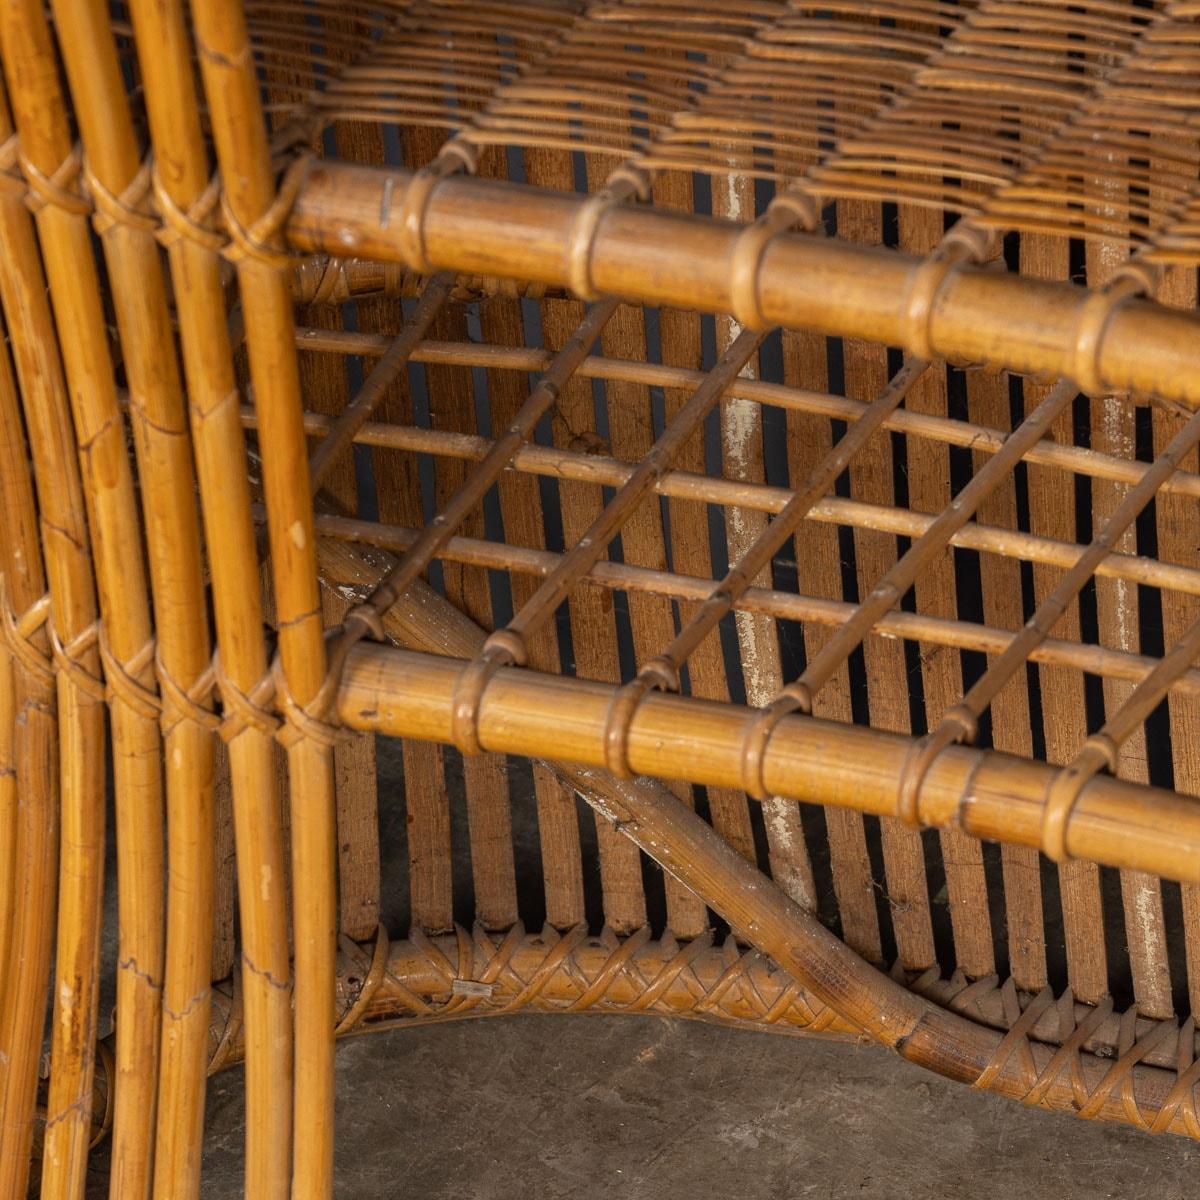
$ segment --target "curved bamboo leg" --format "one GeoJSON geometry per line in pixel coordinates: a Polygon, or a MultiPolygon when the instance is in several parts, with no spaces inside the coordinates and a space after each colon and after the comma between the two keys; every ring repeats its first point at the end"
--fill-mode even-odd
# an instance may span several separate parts
{"type": "MultiPolygon", "coordinates": [[[[245,697],[267,672],[261,599],[244,439],[238,415],[238,394],[227,327],[219,248],[222,240],[204,228],[207,162],[193,77],[190,39],[180,3],[134,0],[132,10],[157,169],[155,187],[164,223],[181,333],[198,479],[208,546],[220,549],[211,555],[212,589],[223,693],[245,697]]],[[[247,1057],[246,1194],[252,1197],[286,1197],[291,1150],[292,1018],[281,815],[271,725],[248,722],[228,732],[237,859],[247,1057]]],[[[175,1140],[163,1125],[154,1189],[160,1200],[198,1194],[197,1132],[190,1141],[175,1140]]]]}
{"type": "MultiPolygon", "coordinates": [[[[79,1100],[90,1093],[93,1070],[104,810],[104,709],[94,680],[99,666],[95,649],[79,649],[74,669],[58,671],[56,684],[30,695],[18,730],[17,763],[21,819],[16,840],[17,864],[34,873],[16,900],[11,986],[0,990],[0,1056],[10,1064],[9,1087],[1,1089],[4,1114],[0,1134],[0,1196],[24,1195],[33,1104],[47,981],[53,902],[53,857],[58,818],[53,791],[58,780],[64,825],[58,974],[68,985],[58,991],[57,1041],[52,1047],[52,1111],[71,1114],[50,1129],[46,1160],[81,1186],[91,1125],[79,1100]],[[57,692],[60,744],[55,755],[51,712],[57,692]],[[50,872],[39,884],[32,882],[39,872],[50,872]]],[[[37,484],[42,546],[50,585],[51,613],[59,641],[71,647],[93,626],[96,606],[83,494],[62,367],[32,220],[20,197],[7,190],[0,197],[0,251],[6,267],[0,274],[0,290],[18,378],[37,484]]],[[[6,100],[0,88],[0,138],[13,133],[6,100]]],[[[48,646],[44,639],[33,647],[44,654],[48,646]]]]}
{"type": "MultiPolygon", "coordinates": [[[[148,1191],[156,1096],[163,948],[162,758],[156,708],[143,698],[153,682],[150,616],[136,502],[116,388],[89,222],[70,185],[74,164],[70,127],[58,83],[57,63],[46,15],[40,3],[6,5],[0,17],[0,31],[6,74],[20,83],[10,96],[30,184],[35,193],[35,217],[69,383],[80,465],[87,495],[102,619],[100,645],[110,690],[116,798],[119,883],[119,935],[113,1187],[118,1194],[139,1197],[148,1191]],[[47,187],[42,180],[66,180],[47,187]]],[[[62,1012],[72,1009],[71,1020],[87,1021],[84,1006],[60,994],[54,1028],[66,1027],[62,1012]]],[[[87,1119],[73,1099],[73,1119],[82,1126],[87,1119]]],[[[89,887],[100,864],[89,868],[89,887]]],[[[52,1090],[52,1107],[60,1096],[52,1090]]]]}

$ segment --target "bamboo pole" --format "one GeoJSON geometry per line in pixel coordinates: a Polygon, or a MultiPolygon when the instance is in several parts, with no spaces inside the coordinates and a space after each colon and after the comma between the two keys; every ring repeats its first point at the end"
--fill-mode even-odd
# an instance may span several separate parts
{"type": "MultiPolygon", "coordinates": [[[[23,0],[0,13],[0,29],[13,104],[22,153],[42,179],[69,178],[48,188],[26,171],[39,201],[35,216],[58,327],[68,333],[60,341],[71,397],[85,491],[88,498],[102,619],[100,646],[111,697],[117,814],[120,918],[118,960],[117,1082],[114,1118],[114,1185],[138,1197],[148,1192],[156,1097],[163,954],[163,884],[161,746],[155,711],[139,694],[152,685],[151,625],[137,509],[88,218],[69,190],[73,151],[68,118],[59,88],[53,41],[43,7],[23,0]]],[[[88,813],[92,833],[87,851],[96,858],[87,871],[87,887],[65,903],[79,903],[77,927],[83,940],[77,972],[79,996],[60,987],[56,995],[55,1034],[75,1061],[81,1087],[61,1110],[86,1146],[86,1120],[80,1100],[91,1092],[81,1084],[91,1065],[91,1039],[75,1031],[94,1022],[101,858],[103,811],[88,813]]],[[[59,1116],[58,1101],[69,1098],[52,1088],[52,1122],[59,1116]]]]}
{"type": "MultiPolygon", "coordinates": [[[[1200,407],[1200,375],[1195,366],[1200,316],[1137,299],[1119,305],[1084,360],[1080,332],[1091,294],[1085,289],[966,266],[949,272],[924,320],[915,320],[909,310],[921,257],[800,234],[781,234],[770,242],[761,258],[757,292],[765,322],[933,353],[955,362],[985,364],[1025,374],[1082,378],[1111,392],[1132,391],[1200,407]]],[[[440,270],[520,278],[554,286],[569,283],[571,234],[586,198],[480,178],[447,177],[435,187],[425,207],[423,242],[429,263],[440,270]]],[[[642,206],[617,206],[607,209],[591,247],[595,291],[652,304],[724,313],[732,310],[730,262],[741,226],[642,206]]],[[[286,236],[296,249],[406,262],[405,203],[412,175],[389,168],[323,162],[310,172],[291,211],[286,236]]]]}
{"type": "MultiPolygon", "coordinates": [[[[28,663],[41,682],[29,678],[17,740],[18,819],[14,849],[14,916],[0,1008],[0,1197],[24,1197],[55,911],[56,867],[60,805],[65,829],[60,870],[63,894],[59,935],[59,971],[71,984],[56,998],[63,1021],[52,1055],[52,1107],[70,1116],[59,1122],[50,1147],[72,1180],[83,1178],[88,1131],[72,1104],[91,1090],[101,890],[103,886],[104,708],[95,680],[100,666],[95,648],[82,643],[95,620],[96,604],[83,491],[58,343],[32,220],[19,194],[7,189],[0,195],[0,250],[5,262],[0,288],[21,394],[37,485],[42,547],[50,590],[50,615],[61,645],[72,648],[73,662],[50,683],[49,671],[28,663]],[[57,700],[59,737],[56,751],[54,711],[57,700]]],[[[10,139],[14,131],[4,89],[0,86],[0,138],[10,139]]],[[[37,657],[49,654],[45,632],[35,632],[30,646],[37,657]]],[[[23,589],[18,602],[33,604],[35,589],[23,589]]]]}
{"type": "MultiPolygon", "coordinates": [[[[5,1170],[0,1160],[0,1195],[21,1196],[28,1145],[31,1073],[36,1064],[21,1041],[37,1029],[31,1017],[44,1007],[55,893],[54,863],[58,834],[53,683],[48,667],[35,665],[49,650],[43,629],[28,642],[29,662],[5,643],[0,650],[0,981],[0,1141],[0,1151],[20,1156],[5,1170]],[[30,767],[49,769],[35,777],[30,767]]],[[[0,525],[0,602],[23,615],[38,605],[46,585],[20,407],[8,355],[0,356],[0,510],[5,516],[0,525]]],[[[30,631],[16,628],[15,637],[27,637],[30,631]]]]}
{"type": "Polygon", "coordinates": [[[58,28],[71,33],[60,42],[91,177],[128,379],[157,625],[157,663],[171,688],[164,693],[163,722],[168,815],[168,896],[158,1113],[154,1128],[156,1188],[174,1196],[196,1194],[203,1123],[204,1072],[214,911],[213,736],[191,695],[210,658],[191,447],[159,248],[139,205],[151,182],[142,167],[106,4],[92,0],[63,0],[54,6],[58,28]]]}
{"type": "MultiPolygon", "coordinates": [[[[1139,1038],[1135,1050],[1121,1054],[1118,1065],[1027,1042],[1024,1054],[1014,1054],[1014,1039],[939,1008],[876,971],[788,898],[661,785],[650,779],[619,780],[600,768],[561,764],[563,747],[555,747],[556,758],[587,801],[726,918],[852,1028],[861,1028],[909,1059],[950,1077],[1019,1098],[1038,1094],[1040,1104],[1076,1112],[1083,1102],[1075,1084],[1085,1087],[1088,1115],[1110,1120],[1153,1121],[1153,1128],[1193,1134],[1197,1127],[1194,1103],[1180,1103],[1182,1074],[1191,1057],[1182,1041],[1173,1058],[1155,1057],[1168,1071],[1137,1065],[1166,1046],[1162,1035],[1175,1027],[1121,1022],[1121,1047],[1128,1032],[1139,1038]]],[[[411,644],[437,647],[440,653],[477,654],[485,634],[419,581],[387,616],[387,633],[411,644]]],[[[1049,1010],[1043,996],[1029,1005],[1022,1022],[1027,1034],[1051,1011],[1062,1039],[1077,1021],[1077,1046],[1111,1025],[1108,1008],[1079,1011],[1067,998],[1049,1010]]],[[[356,579],[359,590],[370,591],[387,561],[371,565],[346,547],[330,547],[321,556],[322,570],[356,579]]],[[[589,716],[597,716],[595,749],[603,753],[603,725],[613,686],[595,685],[603,697],[589,716]]],[[[361,648],[352,655],[376,658],[371,674],[391,655],[407,657],[405,652],[361,648]]],[[[447,667],[452,677],[465,665],[451,660],[413,656],[447,667]]],[[[689,702],[696,708],[738,713],[732,706],[689,702]]],[[[429,713],[422,700],[403,695],[412,712],[429,713]]],[[[869,736],[871,731],[827,724],[827,729],[869,736]]],[[[666,722],[671,737],[687,725],[677,719],[666,722]]],[[[434,720],[446,726],[450,714],[440,706],[434,720]]],[[[540,682],[571,683],[554,676],[542,676],[540,682]]],[[[376,700],[389,689],[367,688],[376,700]]],[[[910,739],[883,736],[903,747],[910,739]]],[[[664,745],[661,729],[656,735],[658,750],[664,745]]],[[[1013,1024],[1003,1013],[996,1024],[1013,1024]]],[[[813,762],[798,754],[793,763],[813,762]]],[[[1181,1031],[1195,1039],[1190,1024],[1181,1031]]],[[[852,772],[862,760],[852,756],[852,772]]]]}
{"type": "MultiPolygon", "coordinates": [[[[784,718],[767,749],[763,770],[769,793],[883,815],[893,815],[911,738],[812,718],[784,718]]],[[[1065,840],[1072,856],[1190,882],[1200,881],[1200,812],[1192,799],[1164,790],[1097,776],[1081,791],[1065,840]]],[[[501,670],[485,693],[480,712],[481,745],[494,752],[557,758],[592,767],[603,764],[607,710],[616,689],[610,685],[510,668],[501,670]]],[[[973,837],[1039,846],[1046,790],[1056,768],[994,752],[954,746],[933,758],[919,797],[919,820],[925,826],[956,829],[973,837]]],[[[338,701],[339,716],[351,728],[444,742],[450,741],[454,689],[469,664],[361,644],[348,657],[338,701]]],[[[739,786],[743,738],[756,712],[732,705],[648,692],[629,729],[629,761],[634,772],[721,786],[739,786]]]]}
{"type": "MultiPolygon", "coordinates": [[[[205,228],[208,163],[183,5],[169,1],[135,0],[132,7],[156,164],[156,193],[167,231],[168,252],[179,318],[196,463],[208,547],[220,549],[211,555],[212,590],[223,694],[246,697],[267,673],[263,618],[244,441],[237,415],[237,389],[227,325],[219,249],[223,241],[205,228]]],[[[286,1196],[291,1148],[292,1021],[282,825],[271,726],[249,722],[228,733],[238,874],[238,892],[247,1052],[246,1079],[247,1108],[245,1190],[250,1197],[286,1196]]],[[[163,1144],[154,1186],[158,1200],[199,1194],[198,1133],[180,1143],[163,1144]]]]}
{"type": "Polygon", "coordinates": [[[263,457],[263,475],[279,636],[281,704],[288,717],[288,759],[292,804],[291,810],[295,996],[294,1125],[303,1135],[293,1141],[292,1200],[328,1197],[332,1192],[334,1095],[333,1072],[333,1009],[336,920],[336,844],[332,738],[324,733],[326,658],[315,556],[307,445],[302,423],[291,294],[290,262],[278,254],[283,242],[269,226],[278,206],[256,73],[242,9],[237,0],[202,0],[193,10],[203,80],[223,179],[226,222],[233,234],[263,457]]]}

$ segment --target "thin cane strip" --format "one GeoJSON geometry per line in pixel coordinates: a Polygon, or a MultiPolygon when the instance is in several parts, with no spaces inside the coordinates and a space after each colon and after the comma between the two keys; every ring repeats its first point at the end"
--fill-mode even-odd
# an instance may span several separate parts
{"type": "MultiPolygon", "coordinates": [[[[739,377],[728,395],[799,412],[811,413],[849,422],[859,421],[870,405],[852,397],[797,388],[784,384],[739,377]]],[[[1001,449],[1007,434],[997,427],[897,408],[884,420],[883,429],[988,454],[1001,449]]],[[[522,371],[542,371],[552,355],[546,350],[439,341],[422,342],[412,353],[413,362],[475,366],[522,371]]],[[[1026,463],[1052,466],[1088,477],[1135,485],[1151,464],[1044,439],[1025,454],[1026,463]]],[[[704,379],[701,371],[655,363],[644,363],[591,355],[578,367],[578,377],[626,380],[664,388],[693,387],[704,379]]],[[[297,347],[341,354],[376,354],[384,352],[392,340],[387,336],[310,328],[297,329],[297,347]]],[[[1182,469],[1162,484],[1163,493],[1200,497],[1200,474],[1182,469]]],[[[367,424],[362,441],[373,445],[369,438],[380,436],[381,425],[367,424]]],[[[242,413],[247,421],[252,419],[251,409],[242,413]]],[[[310,414],[305,420],[325,419],[310,414]]]]}
{"type": "MultiPolygon", "coordinates": [[[[58,811],[85,814],[104,807],[104,707],[68,673],[58,674],[60,749],[55,753],[51,691],[28,691],[25,724],[17,729],[17,788],[26,801],[16,830],[14,918],[4,978],[11,982],[0,990],[0,1084],[0,1195],[24,1195],[39,1049],[45,1011],[53,924],[58,811]],[[63,764],[56,805],[53,791],[60,758],[63,764]]],[[[0,289],[15,368],[20,385],[35,474],[53,621],[71,643],[94,623],[96,601],[88,543],[84,499],[66,389],[38,246],[30,214],[17,189],[0,190],[0,248],[7,268],[0,272],[0,289]]],[[[42,674],[47,686],[54,678],[43,640],[27,641],[36,627],[15,621],[19,652],[33,679],[42,674]]],[[[9,147],[15,142],[5,91],[0,85],[0,136],[9,147]]],[[[84,653],[84,667],[94,673],[97,666],[94,650],[84,653]]],[[[21,597],[33,603],[33,589],[21,597]]]]}
{"type": "Polygon", "coordinates": [[[505,628],[492,634],[474,663],[456,707],[456,744],[465,752],[478,752],[479,746],[474,731],[474,713],[490,675],[502,665],[526,661],[525,638],[563,602],[576,582],[594,566],[635,506],[668,468],[675,452],[697,429],[762,342],[763,332],[748,330],[739,335],[694,394],[679,411],[642,462],[581,539],[570,550],[505,628]]]}
{"type": "MultiPolygon", "coordinates": [[[[160,238],[168,248],[181,331],[197,469],[208,545],[221,549],[211,557],[214,611],[220,656],[218,676],[227,712],[267,674],[260,590],[246,470],[229,466],[246,462],[244,439],[236,413],[238,397],[228,336],[219,252],[223,241],[205,224],[216,200],[209,186],[207,153],[201,131],[191,45],[181,5],[134,2],[132,6],[153,143],[160,159],[176,164],[178,170],[154,176],[156,200],[165,220],[160,238]]],[[[286,1102],[292,1087],[290,969],[283,889],[285,873],[272,733],[249,721],[231,734],[229,750],[238,869],[241,951],[248,968],[241,974],[247,1049],[246,1192],[253,1196],[286,1196],[291,1145],[291,1106],[286,1102]]],[[[155,1189],[157,1200],[199,1194],[198,1164],[191,1146],[172,1143],[161,1147],[155,1189]]]]}
{"type": "Polygon", "coordinates": [[[909,388],[923,373],[929,364],[913,359],[900,369],[860,421],[855,424],[804,482],[757,540],[751,544],[671,643],[660,654],[648,661],[618,697],[611,726],[609,770],[623,777],[630,775],[623,746],[629,711],[649,686],[678,691],[681,666],[726,614],[732,611],[754,579],[807,517],[813,505],[822,498],[862,444],[877,431],[890,412],[901,403],[909,388]]]}
{"type": "Polygon", "coordinates": [[[102,237],[128,375],[158,629],[155,661],[163,692],[162,717],[167,788],[169,872],[161,1059],[158,1086],[155,1174],[169,1176],[180,1193],[190,1185],[178,1177],[189,1144],[203,1124],[203,1080],[209,1007],[209,979],[214,913],[213,717],[190,694],[208,663],[207,615],[190,442],[159,249],[153,235],[156,223],[141,209],[152,185],[150,165],[142,165],[106,8],[86,0],[63,0],[56,11],[60,29],[89,30],[87,38],[65,37],[61,43],[86,151],[89,187],[98,206],[96,225],[102,237]]]}
{"type": "Polygon", "coordinates": [[[942,748],[956,741],[974,740],[979,719],[1005,685],[1027,661],[1033,649],[1047,638],[1059,618],[1096,572],[1096,567],[1113,551],[1113,547],[1157,493],[1161,481],[1177,470],[1178,462],[1200,442],[1200,414],[1196,415],[1177,433],[1136,487],[1130,490],[1094,540],[1067,571],[1053,592],[1044,598],[1022,630],[931,733],[918,745],[912,765],[905,773],[897,816],[911,825],[918,822],[920,786],[927,764],[942,748]]]}
{"type": "MultiPolygon", "coordinates": [[[[881,617],[874,631],[879,636],[923,642],[993,655],[1001,654],[1017,634],[1007,630],[954,619],[894,611],[881,617]]],[[[1030,660],[1108,678],[1138,683],[1159,660],[1125,651],[1047,637],[1031,652],[1030,660]]],[[[711,579],[670,573],[626,564],[600,561],[593,565],[584,579],[597,587],[662,595],[690,603],[700,603],[711,590],[711,579]]],[[[853,603],[750,586],[739,599],[734,610],[771,616],[775,619],[839,627],[856,611],[853,603]]],[[[497,570],[549,576],[561,562],[561,554],[462,537],[452,537],[438,555],[446,560],[497,570]]],[[[403,553],[416,542],[420,531],[319,513],[314,524],[320,538],[403,553]]],[[[1181,695],[1200,695],[1200,671],[1188,671],[1173,684],[1181,695]]]]}
{"type": "MultiPolygon", "coordinates": [[[[115,387],[107,328],[87,217],[77,201],[79,150],[72,146],[70,126],[58,80],[54,47],[45,12],[39,4],[22,4],[8,8],[0,19],[6,72],[21,68],[21,88],[11,92],[25,175],[38,197],[35,216],[57,321],[70,335],[59,339],[71,393],[82,474],[90,499],[89,512],[103,624],[116,661],[128,664],[151,639],[150,615],[136,500],[115,387]]],[[[114,695],[111,703],[119,858],[122,864],[119,892],[117,1075],[114,1116],[114,1171],[132,1190],[148,1190],[155,1107],[163,952],[163,887],[161,741],[156,719],[114,695]]],[[[85,1147],[90,1136],[77,1101],[89,1094],[93,1056],[79,1047],[92,1041],[99,956],[99,890],[102,878],[103,808],[93,795],[91,812],[79,814],[91,832],[83,841],[94,860],[70,881],[81,916],[69,952],[74,958],[78,987],[56,996],[55,1030],[74,1067],[64,1070],[61,1090],[53,1090],[51,1120],[70,1112],[63,1137],[75,1136],[85,1147]]],[[[82,1187],[81,1152],[71,1164],[82,1187]]]]}
{"type": "Polygon", "coordinates": [[[455,281],[453,274],[445,273],[434,277],[426,286],[412,316],[373,369],[357,394],[334,421],[310,457],[309,464],[310,487],[314,494],[326,477],[337,454],[351,443],[378,406],[391,384],[406,365],[414,349],[421,341],[448,298],[455,281]]]}
{"type": "MultiPolygon", "coordinates": [[[[773,485],[729,480],[677,469],[666,472],[654,487],[659,495],[707,504],[744,507],[779,514],[796,493],[773,485]]],[[[605,456],[525,443],[514,455],[508,470],[553,478],[621,487],[637,467],[635,463],[605,456]]],[[[968,521],[951,539],[951,545],[1068,569],[1087,550],[1076,543],[968,521]]],[[[493,443],[479,436],[414,426],[368,423],[356,438],[356,444],[480,461],[493,443]]],[[[808,519],[912,537],[920,537],[937,518],[924,512],[826,495],[813,503],[808,519]]],[[[1097,566],[1096,575],[1121,579],[1186,595],[1200,595],[1200,569],[1154,558],[1113,551],[1097,566]]],[[[306,434],[320,437],[334,419],[323,413],[307,411],[304,416],[306,434]]],[[[257,427],[252,408],[242,407],[241,418],[246,429],[257,427]]]]}
{"type": "Polygon", "coordinates": [[[591,308],[575,333],[558,353],[503,436],[492,444],[485,456],[446,506],[423,531],[420,543],[407,553],[375,590],[364,605],[352,610],[347,619],[347,636],[338,653],[343,653],[377,623],[379,617],[426,567],[429,561],[481,500],[552,405],[573,373],[576,365],[589,351],[618,306],[618,300],[608,299],[591,308]]]}

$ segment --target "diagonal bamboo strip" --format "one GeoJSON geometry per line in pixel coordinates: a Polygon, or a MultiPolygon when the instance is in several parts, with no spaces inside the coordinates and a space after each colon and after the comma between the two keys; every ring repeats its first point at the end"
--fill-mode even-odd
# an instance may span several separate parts
{"type": "Polygon", "coordinates": [[[430,280],[412,316],[379,360],[357,394],[331,424],[323,439],[309,458],[309,483],[314,491],[319,487],[340,451],[350,444],[382,400],[389,386],[407,363],[412,353],[447,300],[454,283],[453,275],[442,275],[430,280]]]}
{"type": "MultiPolygon", "coordinates": [[[[218,159],[226,183],[222,200],[234,247],[260,431],[279,645],[276,699],[289,718],[286,734],[291,801],[296,1054],[293,1087],[293,1121],[301,1135],[292,1141],[292,1200],[329,1197],[333,1186],[334,1031],[332,1017],[336,923],[336,840],[332,742],[335,731],[325,724],[328,693],[321,607],[316,572],[307,446],[302,424],[288,260],[279,253],[281,242],[273,226],[286,214],[288,192],[276,196],[260,93],[243,12],[237,0],[204,0],[193,8],[196,40],[218,159]]],[[[283,1181],[275,1179],[266,1195],[283,1194],[283,1181]]]]}
{"type": "Polygon", "coordinates": [[[456,707],[454,743],[466,754],[480,751],[476,730],[477,707],[492,674],[503,665],[528,661],[528,639],[568,597],[576,582],[597,563],[636,507],[668,469],[682,446],[690,439],[759,346],[764,336],[761,331],[745,330],[736,337],[701,384],[675,414],[642,461],[575,544],[563,556],[503,629],[490,634],[464,681],[456,707]]]}
{"type": "Polygon", "coordinates": [[[616,310],[616,300],[604,300],[590,309],[573,335],[555,356],[502,437],[491,444],[487,453],[438,515],[424,528],[415,544],[383,579],[364,603],[364,607],[349,614],[347,632],[339,646],[338,654],[368,632],[369,624],[356,614],[371,612],[377,617],[382,615],[420,574],[432,558],[478,504],[532,433],[537,424],[553,405],[568,382],[577,364],[589,351],[616,310]]]}
{"type": "MultiPolygon", "coordinates": [[[[846,422],[858,421],[869,406],[856,398],[739,376],[728,393],[730,398],[747,399],[797,412],[818,414],[846,422]]],[[[1007,434],[999,428],[900,408],[886,418],[882,428],[991,455],[1001,448],[1007,434]]],[[[550,357],[546,350],[428,340],[415,348],[413,362],[454,364],[520,371],[542,371],[550,357]]],[[[1095,478],[1135,484],[1149,468],[1145,462],[1117,457],[1092,449],[1045,439],[1028,450],[1023,461],[1051,466],[1095,478]]],[[[650,386],[692,388],[703,379],[703,371],[605,356],[588,356],[576,371],[583,378],[636,381],[650,386]]],[[[340,354],[379,355],[391,340],[381,335],[306,327],[297,329],[297,348],[340,354]]],[[[1180,469],[1162,484],[1162,492],[1200,497],[1200,474],[1180,469]]]]}
{"type": "MultiPolygon", "coordinates": [[[[917,352],[906,303],[922,258],[799,234],[779,234],[762,256],[757,286],[764,318],[773,324],[871,340],[917,352]]],[[[928,326],[931,352],[955,362],[978,363],[1058,378],[1076,371],[1078,318],[1090,295],[1085,289],[1004,274],[991,269],[964,267],[948,277],[928,326]]],[[[567,284],[571,232],[585,199],[485,179],[446,178],[434,189],[426,207],[425,248],[433,267],[460,272],[520,277],[555,286],[567,284]]],[[[741,226],[654,209],[620,207],[610,210],[597,228],[593,249],[595,289],[636,301],[714,312],[729,312],[732,302],[728,265],[741,226]]],[[[402,211],[412,176],[397,170],[323,161],[309,173],[286,223],[288,240],[297,250],[363,255],[389,261],[405,261],[405,243],[388,215],[402,211]]],[[[1127,300],[1113,313],[1097,343],[1094,362],[1102,389],[1152,395],[1200,407],[1200,375],[1194,370],[1198,316],[1140,300],[1127,300]]]]}
{"type": "Polygon", "coordinates": [[[164,688],[163,727],[168,819],[168,892],[165,967],[154,1172],[171,1180],[168,1191],[177,1196],[188,1189],[179,1176],[194,1159],[190,1146],[203,1124],[203,1039],[207,1027],[214,910],[213,734],[195,687],[210,657],[191,447],[159,248],[140,206],[150,188],[149,169],[143,171],[106,5],[90,0],[63,0],[55,9],[59,29],[73,31],[60,41],[80,126],[128,377],[157,629],[156,663],[164,688]]]}
{"type": "MultiPolygon", "coordinates": [[[[708,504],[745,507],[769,513],[780,513],[794,494],[790,489],[766,484],[743,482],[681,470],[670,470],[656,481],[654,490],[660,495],[708,504]]],[[[953,535],[951,545],[1070,569],[1086,548],[1075,543],[970,521],[953,535]]],[[[527,444],[512,457],[512,469],[542,476],[619,487],[632,474],[636,464],[608,456],[527,444]]],[[[415,426],[368,423],[355,439],[359,444],[440,456],[479,460],[487,454],[492,443],[483,437],[415,426]]],[[[924,534],[936,517],[924,512],[828,495],[812,505],[808,515],[811,520],[913,537],[924,534]]],[[[1187,595],[1200,595],[1200,568],[1114,550],[1095,568],[1098,576],[1118,578],[1187,595]]],[[[304,413],[305,432],[320,437],[333,420],[323,413],[304,413]]],[[[252,408],[244,406],[240,412],[245,428],[257,427],[252,408]]]]}
{"type": "MultiPolygon", "coordinates": [[[[1110,553],[1117,542],[1153,498],[1162,479],[1174,471],[1179,461],[1200,442],[1200,412],[1192,417],[1158,457],[1142,481],[1128,493],[1100,531],[1002,653],[921,742],[902,778],[898,809],[902,818],[913,824],[925,764],[942,748],[954,741],[973,741],[977,733],[979,719],[1009,680],[1021,669],[1037,646],[1046,640],[1052,628],[1110,553]]],[[[1190,659],[1184,659],[1180,673],[1190,665],[1190,659]]],[[[1148,678],[1158,679],[1158,667],[1148,678]]]]}
{"type": "MultiPolygon", "coordinates": [[[[880,619],[875,628],[878,635],[978,651],[990,655],[1002,654],[1017,634],[972,622],[893,610],[880,619]]],[[[1104,677],[1139,682],[1154,668],[1156,658],[1069,640],[1048,638],[1033,650],[1030,659],[1104,677]]],[[[601,560],[584,578],[588,583],[601,588],[662,595],[687,602],[700,603],[712,588],[710,579],[601,560]]],[[[751,587],[740,598],[734,610],[761,614],[780,619],[838,627],[855,612],[854,604],[798,593],[751,587]]],[[[562,557],[554,553],[463,537],[451,538],[438,557],[463,564],[544,576],[553,571],[562,557]]],[[[420,537],[417,530],[385,525],[319,512],[314,523],[319,538],[399,553],[405,552],[420,537]]],[[[1200,695],[1200,670],[1192,669],[1172,680],[1172,689],[1189,696],[1200,695]]]]}
{"type": "MultiPolygon", "coordinates": [[[[76,438],[89,512],[103,627],[98,643],[113,690],[114,767],[121,874],[119,904],[117,1073],[121,1080],[114,1118],[114,1173],[138,1193],[148,1188],[156,1077],[162,960],[162,819],[159,734],[153,714],[136,700],[149,672],[150,620],[135,498],[87,219],[73,192],[78,166],[58,85],[53,44],[43,8],[33,3],[6,7],[0,21],[6,75],[19,81],[12,94],[21,166],[37,198],[33,206],[57,324],[71,334],[60,341],[71,396],[76,438]]],[[[51,1080],[50,1122],[56,1145],[52,1165],[64,1171],[64,1186],[74,1193],[81,1189],[88,1136],[86,1105],[91,1093],[92,1033],[96,1017],[103,854],[103,791],[91,787],[73,793],[80,802],[73,812],[72,867],[62,899],[64,940],[59,947],[60,986],[56,993],[52,1060],[58,1059],[58,1077],[51,1080]]],[[[74,641],[55,656],[68,659],[79,652],[74,641]]],[[[79,746],[72,753],[91,755],[91,747],[79,746]]],[[[92,770],[89,758],[79,759],[82,769],[92,770]]]]}
{"type": "MultiPolygon", "coordinates": [[[[153,143],[159,168],[155,177],[156,197],[170,236],[165,235],[178,307],[196,461],[208,546],[221,548],[211,556],[213,604],[220,660],[219,683],[229,705],[250,691],[266,673],[267,664],[245,445],[236,411],[238,396],[227,326],[219,249],[224,242],[204,225],[208,209],[208,164],[191,61],[191,44],[181,5],[135,0],[133,7],[153,143]]],[[[286,1195],[291,1142],[292,1026],[283,839],[272,726],[247,722],[228,738],[238,870],[238,902],[244,970],[242,978],[247,1048],[246,1193],[253,1197],[286,1195]]],[[[199,1165],[195,1152],[200,1135],[197,1129],[183,1145],[167,1142],[155,1184],[157,1200],[199,1195],[199,1165]]]]}

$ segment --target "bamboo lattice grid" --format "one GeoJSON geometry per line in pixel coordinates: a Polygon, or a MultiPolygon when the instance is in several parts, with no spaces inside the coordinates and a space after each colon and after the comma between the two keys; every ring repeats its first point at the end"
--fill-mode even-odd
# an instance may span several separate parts
{"type": "Polygon", "coordinates": [[[1200,991],[1200,586],[1195,499],[1199,496],[1200,10],[1191,2],[624,0],[178,3],[17,0],[0,10],[0,300],[7,343],[0,374],[0,1197],[80,1197],[90,1149],[105,1139],[114,1196],[198,1196],[205,1072],[246,1062],[246,1192],[257,1198],[332,1194],[334,1042],[348,1032],[522,1010],[644,1012],[879,1041],[942,1074],[1032,1104],[1199,1137],[1195,1020],[1200,991]],[[106,894],[116,898],[116,1025],[99,1011],[106,894]],[[110,769],[117,871],[104,852],[110,769]]]}

